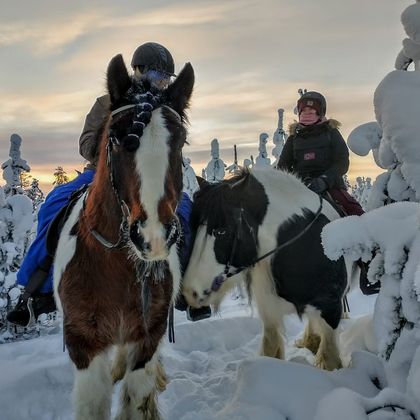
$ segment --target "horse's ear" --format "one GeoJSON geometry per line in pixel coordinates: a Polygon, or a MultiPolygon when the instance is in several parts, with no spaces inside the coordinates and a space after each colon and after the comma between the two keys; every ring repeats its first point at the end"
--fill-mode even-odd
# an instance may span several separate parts
{"type": "Polygon", "coordinates": [[[119,54],[113,57],[108,66],[107,73],[107,86],[109,94],[110,94],[111,104],[113,104],[119,100],[127,91],[131,85],[131,79],[129,75],[125,64],[122,56],[123,55],[119,54]]]}
{"type": "Polygon", "coordinates": [[[184,110],[188,107],[190,99],[193,89],[195,79],[193,67],[190,63],[187,63],[181,71],[173,83],[168,87],[167,92],[167,97],[171,107],[181,115],[184,115],[184,110]]]}
{"type": "Polygon", "coordinates": [[[203,178],[204,177],[196,176],[197,181],[200,189],[204,188],[206,185],[211,184],[203,178]]]}

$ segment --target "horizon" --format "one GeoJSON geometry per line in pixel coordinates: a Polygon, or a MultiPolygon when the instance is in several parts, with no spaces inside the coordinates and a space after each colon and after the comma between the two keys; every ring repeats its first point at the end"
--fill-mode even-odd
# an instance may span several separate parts
{"type": "MultiPolygon", "coordinates": [[[[171,1],[158,0],[151,4],[145,1],[129,0],[122,5],[106,0],[101,2],[101,6],[77,0],[70,3],[50,0],[41,0],[35,3],[20,0],[3,6],[0,21],[0,55],[3,65],[0,69],[0,90],[3,100],[0,106],[2,121],[0,128],[0,154],[3,163],[8,157],[10,136],[15,132],[22,137],[21,155],[32,169],[30,174],[39,180],[42,190],[52,189],[52,172],[61,165],[70,177],[75,169],[82,170],[85,162],[78,154],[78,140],[85,118],[96,98],[104,93],[104,75],[109,59],[122,52],[127,65],[136,46],[148,41],[158,41],[170,50],[175,60],[175,72],[179,72],[185,62],[191,62],[195,70],[196,82],[190,112],[189,146],[184,148],[184,155],[190,158],[197,176],[210,159],[210,143],[213,138],[219,139],[221,159],[228,165],[233,162],[233,145],[238,146],[238,163],[258,153],[258,139],[261,132],[268,132],[267,153],[272,160],[272,137],[278,122],[277,108],[284,108],[284,129],[294,120],[293,110],[298,97],[298,89],[318,90],[328,98],[328,115],[342,122],[342,135],[347,140],[348,134],[360,124],[374,121],[373,94],[380,81],[391,71],[405,35],[400,19],[401,12],[414,1],[379,0],[344,2],[333,0],[303,0],[298,4],[291,0],[233,0],[229,2],[197,0],[171,1]]],[[[384,171],[376,166],[371,155],[360,157],[350,153],[351,164],[348,176],[352,183],[357,176],[374,177],[384,171]]]]}

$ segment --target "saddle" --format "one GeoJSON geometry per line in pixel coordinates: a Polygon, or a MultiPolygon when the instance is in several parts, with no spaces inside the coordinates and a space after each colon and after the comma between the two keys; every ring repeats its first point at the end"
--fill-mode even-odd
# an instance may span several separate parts
{"type": "Polygon", "coordinates": [[[86,191],[90,184],[84,184],[71,194],[67,203],[64,207],[62,207],[50,223],[47,230],[46,237],[46,248],[49,255],[53,259],[55,254],[58,243],[59,237],[63,227],[69,216],[75,204],[78,200],[86,191]]]}
{"type": "Polygon", "coordinates": [[[322,198],[329,202],[332,206],[337,212],[341,218],[344,217],[348,216],[348,214],[344,208],[341,204],[334,200],[330,193],[327,190],[326,192],[322,194],[322,198]]]}

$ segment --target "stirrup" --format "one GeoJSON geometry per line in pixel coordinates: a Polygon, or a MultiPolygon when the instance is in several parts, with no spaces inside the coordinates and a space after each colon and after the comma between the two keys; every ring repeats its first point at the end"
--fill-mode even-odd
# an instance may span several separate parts
{"type": "Polygon", "coordinates": [[[33,303],[33,298],[31,297],[30,296],[27,300],[27,308],[29,312],[30,315],[28,323],[25,328],[31,328],[35,326],[36,322],[36,320],[33,308],[32,301],[33,303]]]}

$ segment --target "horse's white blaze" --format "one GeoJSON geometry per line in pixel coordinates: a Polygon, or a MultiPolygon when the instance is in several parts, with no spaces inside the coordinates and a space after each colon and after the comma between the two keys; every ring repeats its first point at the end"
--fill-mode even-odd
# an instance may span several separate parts
{"type": "Polygon", "coordinates": [[[75,382],[73,394],[75,409],[75,416],[76,420],[107,420],[110,416],[112,389],[112,381],[108,356],[105,352],[93,358],[87,369],[75,370],[75,382]]]}
{"type": "Polygon", "coordinates": [[[61,304],[58,293],[58,287],[63,273],[71,259],[73,258],[76,248],[77,237],[69,234],[71,230],[76,223],[79,217],[79,214],[82,208],[86,193],[77,201],[68,218],[64,225],[58,241],[54,262],[53,280],[54,284],[54,292],[55,300],[60,311],[62,311],[61,304]]]}
{"type": "MultiPolygon", "coordinates": [[[[214,243],[215,239],[212,235],[207,235],[206,226],[200,226],[197,231],[193,251],[186,271],[183,278],[183,292],[188,302],[192,307],[218,303],[214,301],[208,301],[209,298],[214,299],[217,293],[213,293],[209,296],[204,294],[204,290],[210,290],[214,278],[224,271],[224,266],[218,263],[215,257],[214,250],[214,243]]],[[[223,285],[222,289],[227,286],[223,285]]]]}
{"type": "Polygon", "coordinates": [[[146,127],[140,141],[140,146],[136,153],[136,164],[140,179],[140,198],[143,206],[147,214],[147,221],[144,227],[140,228],[145,241],[151,244],[151,249],[148,255],[150,259],[156,258],[157,259],[167,257],[165,230],[159,220],[158,211],[158,205],[165,192],[165,182],[169,161],[169,144],[170,134],[165,124],[161,109],[158,109],[153,112],[150,123],[146,127]]]}

